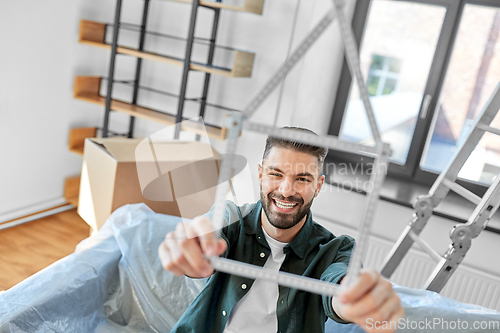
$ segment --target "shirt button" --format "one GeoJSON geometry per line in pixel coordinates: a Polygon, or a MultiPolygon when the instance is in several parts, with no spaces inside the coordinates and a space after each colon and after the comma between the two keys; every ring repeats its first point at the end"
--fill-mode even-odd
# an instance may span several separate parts
{"type": "Polygon", "coordinates": [[[264,258],[265,257],[265,253],[263,252],[261,252],[260,255],[261,258],[264,258]]]}
{"type": "Polygon", "coordinates": [[[247,287],[247,285],[246,284],[242,284],[241,287],[241,288],[245,290],[247,287]]]}
{"type": "Polygon", "coordinates": [[[227,312],[226,314],[226,311],[222,311],[222,315],[225,316],[226,316],[227,312]]]}
{"type": "Polygon", "coordinates": [[[284,304],[284,300],[281,300],[281,304],[284,304]]]}

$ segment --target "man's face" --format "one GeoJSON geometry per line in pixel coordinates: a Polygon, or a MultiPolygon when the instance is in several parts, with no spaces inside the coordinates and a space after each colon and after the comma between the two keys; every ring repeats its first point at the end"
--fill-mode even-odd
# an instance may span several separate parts
{"type": "Polygon", "coordinates": [[[281,229],[287,229],[291,228],[301,221],[308,213],[314,199],[318,194],[324,181],[324,176],[320,175],[317,158],[310,154],[300,152],[290,149],[274,147],[270,150],[268,157],[263,161],[263,165],[259,166],[260,190],[261,202],[265,213],[270,223],[275,227],[281,229]]]}

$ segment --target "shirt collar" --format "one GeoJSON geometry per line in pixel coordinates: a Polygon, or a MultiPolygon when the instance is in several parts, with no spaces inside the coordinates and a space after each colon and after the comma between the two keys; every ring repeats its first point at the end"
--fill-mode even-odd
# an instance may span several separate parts
{"type": "MultiPolygon", "coordinates": [[[[289,247],[294,251],[296,255],[302,259],[304,258],[305,253],[308,242],[313,227],[313,223],[311,211],[310,210],[306,217],[306,221],[301,229],[292,241],[285,246],[285,249],[289,247]]],[[[260,199],[254,207],[248,216],[247,221],[244,225],[245,225],[245,234],[256,234],[262,238],[259,239],[264,239],[260,218],[260,214],[262,210],[262,205],[260,199]]]]}

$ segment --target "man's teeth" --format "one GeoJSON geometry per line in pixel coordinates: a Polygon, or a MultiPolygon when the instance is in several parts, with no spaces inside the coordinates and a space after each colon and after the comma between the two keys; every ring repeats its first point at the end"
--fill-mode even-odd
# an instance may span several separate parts
{"type": "Polygon", "coordinates": [[[275,202],[278,207],[284,209],[289,209],[294,207],[298,204],[294,203],[287,203],[281,202],[275,199],[275,202]]]}

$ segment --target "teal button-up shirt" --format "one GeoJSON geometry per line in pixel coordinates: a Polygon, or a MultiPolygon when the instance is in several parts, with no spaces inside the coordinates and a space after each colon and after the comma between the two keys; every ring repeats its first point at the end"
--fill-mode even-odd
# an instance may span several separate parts
{"type": "MultiPolygon", "coordinates": [[[[283,250],[286,256],[280,271],[296,274],[337,284],[346,273],[354,242],[350,236],[336,237],[323,227],[313,221],[309,211],[306,222],[294,239],[283,250]]],[[[205,287],[188,308],[171,332],[180,333],[222,332],[233,308],[250,289],[255,280],[216,271],[208,280],[205,287]]],[[[270,248],[263,233],[260,216],[262,209],[260,201],[255,204],[239,207],[228,201],[224,220],[229,224],[222,229],[221,235],[227,242],[228,248],[222,256],[263,267],[271,252],[270,248]]],[[[279,295],[276,307],[278,326],[278,332],[283,333],[324,332],[327,316],[340,323],[347,323],[336,315],[331,304],[331,297],[318,295],[282,286],[279,286],[279,295]]]]}

